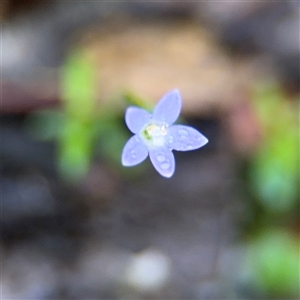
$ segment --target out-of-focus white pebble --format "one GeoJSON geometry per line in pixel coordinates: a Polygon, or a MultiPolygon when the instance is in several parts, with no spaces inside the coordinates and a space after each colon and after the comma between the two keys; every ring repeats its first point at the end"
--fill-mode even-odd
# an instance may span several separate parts
{"type": "Polygon", "coordinates": [[[159,251],[154,249],[149,249],[135,255],[134,254],[127,267],[125,275],[125,279],[127,283],[138,290],[145,292],[150,291],[155,291],[161,288],[167,281],[169,277],[171,268],[171,263],[169,258],[165,255],[159,251]]]}

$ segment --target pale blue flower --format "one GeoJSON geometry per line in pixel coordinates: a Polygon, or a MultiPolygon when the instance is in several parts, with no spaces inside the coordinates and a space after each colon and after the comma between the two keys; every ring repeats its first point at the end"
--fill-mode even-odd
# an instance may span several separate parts
{"type": "Polygon", "coordinates": [[[189,126],[181,125],[172,125],[179,116],[181,108],[181,99],[179,91],[175,89],[165,94],[155,107],[152,115],[145,110],[138,107],[128,107],[125,114],[125,120],[128,127],[135,135],[130,138],[124,147],[122,155],[122,162],[123,166],[133,166],[138,164],[145,160],[148,154],[155,169],[164,177],[171,177],[175,170],[175,162],[172,150],[183,151],[187,151],[197,149],[203,146],[208,142],[207,138],[195,129],[189,126]]]}

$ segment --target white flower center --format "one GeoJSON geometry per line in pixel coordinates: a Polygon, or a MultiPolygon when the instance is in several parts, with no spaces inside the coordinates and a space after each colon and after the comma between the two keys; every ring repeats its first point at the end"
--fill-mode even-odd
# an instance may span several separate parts
{"type": "Polygon", "coordinates": [[[165,143],[165,137],[168,133],[167,126],[163,124],[161,124],[150,123],[144,127],[141,132],[141,135],[144,140],[147,144],[149,146],[160,147],[164,145],[165,143]]]}

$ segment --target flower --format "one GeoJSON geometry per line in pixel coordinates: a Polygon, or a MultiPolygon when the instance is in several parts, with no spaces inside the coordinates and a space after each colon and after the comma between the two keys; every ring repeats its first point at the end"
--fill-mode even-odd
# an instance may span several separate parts
{"type": "Polygon", "coordinates": [[[175,168],[175,162],[172,150],[183,151],[187,151],[197,149],[203,146],[208,142],[207,138],[195,129],[189,126],[181,125],[172,125],[177,119],[180,113],[181,107],[181,99],[179,91],[175,89],[164,95],[155,107],[152,115],[145,110],[134,106],[128,107],[125,114],[125,121],[130,131],[135,134],[127,142],[124,147],[122,154],[122,162],[123,166],[133,166],[138,164],[145,160],[148,155],[155,169],[163,176],[169,178],[174,174],[175,168]]]}

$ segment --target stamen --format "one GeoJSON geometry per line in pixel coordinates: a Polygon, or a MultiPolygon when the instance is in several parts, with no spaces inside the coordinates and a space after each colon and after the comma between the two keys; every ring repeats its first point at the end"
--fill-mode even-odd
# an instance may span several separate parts
{"type": "Polygon", "coordinates": [[[163,145],[164,143],[164,136],[168,135],[167,134],[167,126],[165,125],[159,125],[151,123],[150,123],[143,129],[142,134],[145,139],[152,142],[153,145],[163,145]]]}

